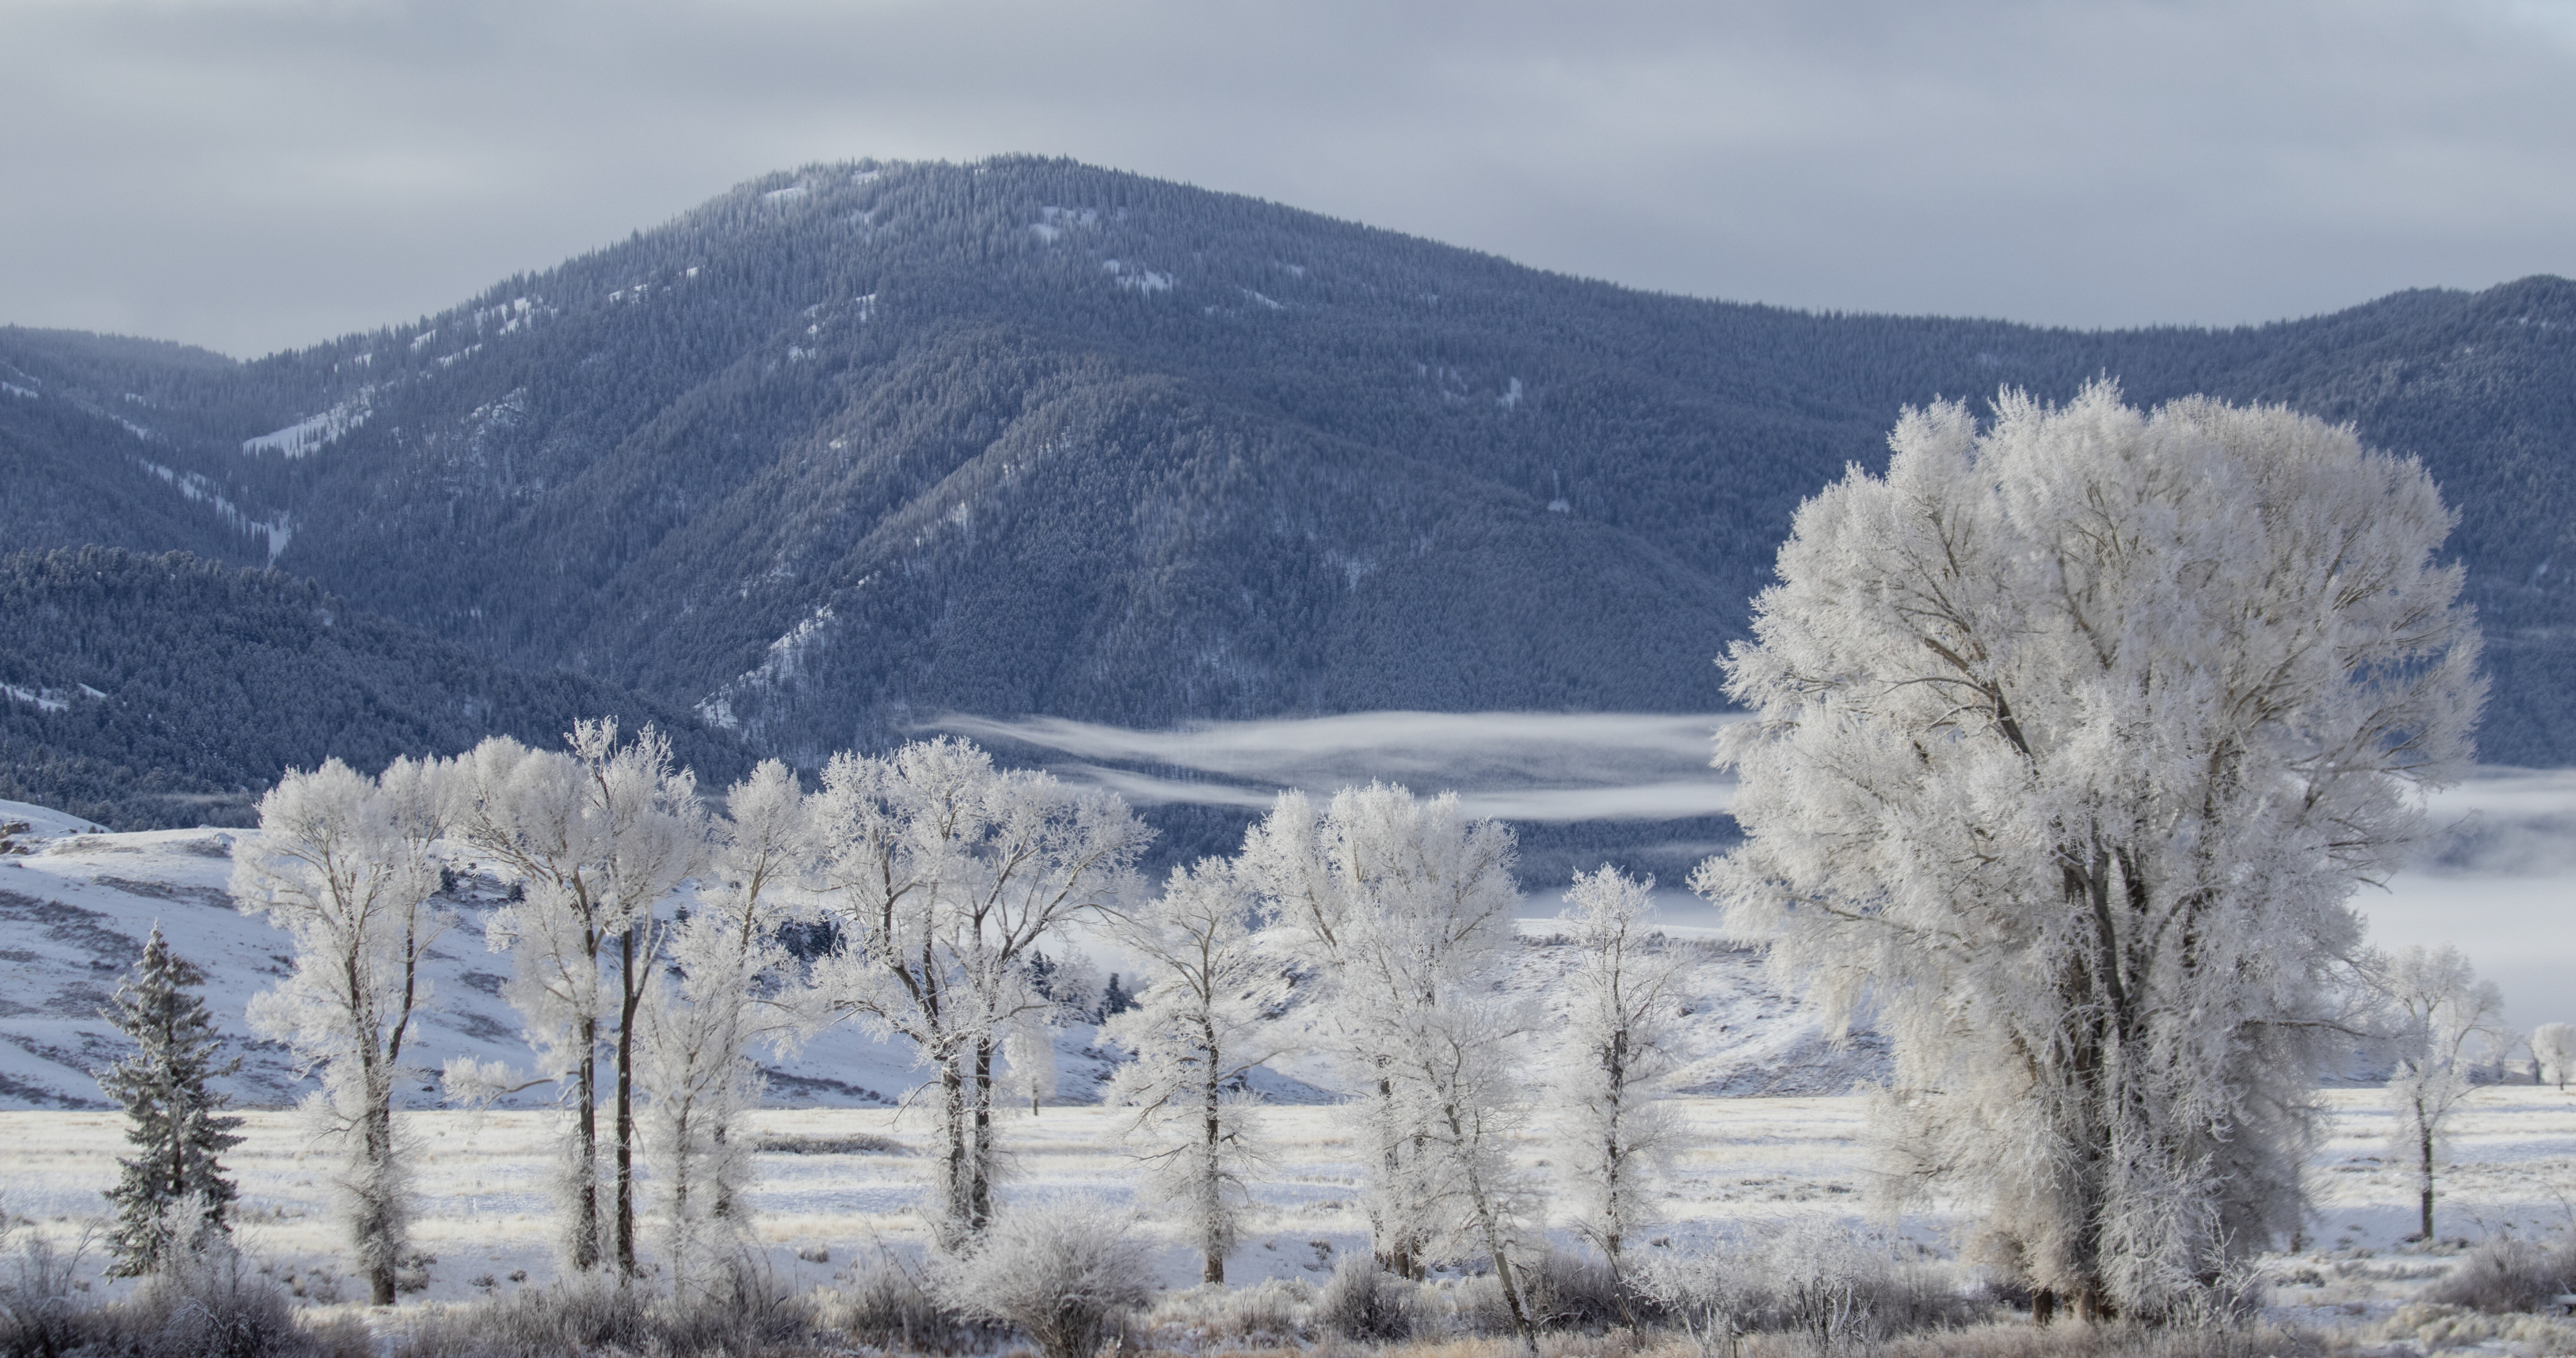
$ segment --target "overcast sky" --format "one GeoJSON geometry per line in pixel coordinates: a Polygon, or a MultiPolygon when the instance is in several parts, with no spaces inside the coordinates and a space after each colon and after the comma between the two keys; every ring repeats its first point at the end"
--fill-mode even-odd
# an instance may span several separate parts
{"type": "Polygon", "coordinates": [[[2159,2],[1408,3],[1404,0],[1100,0],[0,0],[0,322],[120,330],[253,354],[422,314],[660,221],[748,177],[813,160],[1047,153],[1263,197],[1638,287],[1803,307],[1986,315],[2079,326],[2256,321],[2336,309],[2406,286],[2482,287],[2537,272],[2576,274],[2576,0],[2366,0],[2159,2]]]}

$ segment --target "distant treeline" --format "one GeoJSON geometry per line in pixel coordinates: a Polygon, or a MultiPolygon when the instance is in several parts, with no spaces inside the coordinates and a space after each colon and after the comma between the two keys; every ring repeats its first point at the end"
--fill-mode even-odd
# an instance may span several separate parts
{"type": "Polygon", "coordinates": [[[0,771],[0,797],[49,805],[122,829],[256,822],[251,805],[287,768],[314,768],[330,755],[371,771],[404,754],[454,753],[493,733],[554,747],[577,718],[612,714],[631,728],[650,722],[670,732],[683,760],[720,785],[750,767],[736,740],[668,707],[570,673],[532,674],[504,669],[471,652],[354,609],[307,580],[173,555],[149,556],[91,547],[0,557],[0,771]]]}

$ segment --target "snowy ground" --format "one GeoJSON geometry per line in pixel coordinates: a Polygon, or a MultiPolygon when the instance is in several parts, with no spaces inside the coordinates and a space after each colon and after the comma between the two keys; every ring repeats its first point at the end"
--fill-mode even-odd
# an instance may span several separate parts
{"type": "MultiPolygon", "coordinates": [[[[1842,1098],[1688,1098],[1680,1104],[1694,1136],[1666,1201],[1671,1248],[1768,1239],[1793,1220],[1817,1216],[1876,1225],[1862,1100],[1842,1098]]],[[[794,1287],[829,1284],[872,1250],[917,1257],[924,1239],[914,1210],[925,1125],[882,1109],[766,1110],[752,1121],[765,1143],[754,1202],[770,1267],[794,1287]]],[[[2456,1258],[2456,1247],[2405,1247],[2415,1208],[2406,1175],[2381,1159],[2390,1111],[2377,1091],[2329,1091],[2333,1131],[2314,1164],[2318,1212],[2307,1252],[2267,1262],[2285,1317],[2355,1330],[2379,1327],[2456,1258]]],[[[548,1113],[414,1114],[419,1149],[420,1243],[435,1259],[425,1300],[460,1299],[542,1283],[554,1276],[550,1210],[543,1193],[548,1113]]],[[[2527,1085],[2485,1088],[2462,1116],[2438,1217],[2443,1236],[2551,1235],[2576,1224],[2576,1097],[2527,1085]]],[[[1275,1106],[1257,1114],[1277,1149],[1277,1168],[1258,1188],[1259,1213],[1230,1266],[1231,1281],[1324,1275],[1338,1254],[1364,1246],[1364,1225],[1354,1203],[1356,1169],[1333,1108],[1275,1106]]],[[[326,1162],[306,1155],[293,1114],[254,1114],[247,1143],[228,1157],[242,1187],[242,1244],[310,1302],[348,1297],[328,1212],[326,1162]]],[[[120,1124],[111,1113],[0,1112],[0,1206],[65,1243],[96,1227],[100,1190],[112,1181],[120,1124]]],[[[1100,1108],[1052,1108],[1008,1120],[1011,1173],[1005,1200],[1079,1192],[1127,1205],[1133,1174],[1119,1139],[1123,1116],[1100,1108]]],[[[1939,1242],[1956,1217],[1940,1204],[1900,1219],[1905,1235],[1939,1242]]],[[[1185,1287],[1196,1274],[1184,1248],[1171,1241],[1161,1256],[1167,1282],[1185,1287]]],[[[1522,1143],[1523,1167],[1542,1175],[1549,1150],[1535,1133],[1522,1143]]]]}

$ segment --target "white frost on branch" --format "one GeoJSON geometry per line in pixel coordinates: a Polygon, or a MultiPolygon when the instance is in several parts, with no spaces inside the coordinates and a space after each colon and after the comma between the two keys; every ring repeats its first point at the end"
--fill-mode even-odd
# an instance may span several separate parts
{"type": "Polygon", "coordinates": [[[1956,402],[1905,413],[1883,478],[1856,468],[1801,507],[1753,630],[1726,658],[1729,692],[1758,715],[1721,736],[1720,759],[1739,768],[1745,846],[1694,877],[1737,932],[1770,939],[1774,965],[1846,1020],[1868,999],[1896,1049],[1890,1122],[1914,1183],[1943,1180],[1990,1203],[1982,1247],[1989,1264],[2085,1314],[2159,1314],[2185,1302],[2232,1258],[2296,1228],[2317,1046],[2338,1025],[2361,924],[2345,901],[2357,882],[2394,872],[2421,825],[2420,792],[2457,777],[2484,692],[2460,570],[2435,559],[2453,520],[2420,464],[2363,449],[2351,431],[2288,411],[2186,399],[2141,413],[2100,382],[2062,408],[2006,392],[1987,430],[1956,402]]]}

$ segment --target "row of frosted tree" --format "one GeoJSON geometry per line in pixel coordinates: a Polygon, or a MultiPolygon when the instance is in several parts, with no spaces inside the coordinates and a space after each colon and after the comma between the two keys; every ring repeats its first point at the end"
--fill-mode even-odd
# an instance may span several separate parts
{"type": "MultiPolygon", "coordinates": [[[[1384,1264],[1409,1275],[1443,1259],[1493,1258],[1516,1305],[1510,1265],[1536,1221],[1530,1186],[1507,1161],[1540,1087],[1517,1071],[1539,1015],[1497,986],[1518,944],[1509,829],[1384,784],[1346,790],[1322,804],[1284,795],[1235,857],[1201,860],[1147,891],[1133,866],[1151,833],[1115,795],[996,766],[975,746],[948,738],[832,760],[810,792],[783,765],[767,763],[709,807],[653,731],[621,744],[611,724],[583,723],[558,753],[495,737],[455,760],[398,761],[373,779],[335,763],[287,776],[262,802],[262,833],[239,850],[234,891],[295,937],[296,972],[253,1005],[254,1026],[290,1043],[323,1077],[312,1105],[347,1155],[339,1182],[363,1273],[386,1302],[407,1249],[400,1102],[407,1040],[429,997],[420,962],[454,920],[438,903],[456,857],[506,868],[513,897],[487,918],[484,942],[513,958],[506,996],[524,1017],[534,1070],[455,1060],[443,1073],[450,1098],[473,1101],[548,1084],[566,1107],[560,1198],[568,1263],[637,1273],[640,1221],[661,1223],[663,1258],[681,1281],[718,1280],[742,1247],[749,1148],[739,1118],[761,1095],[755,1048],[808,1041],[844,1022],[914,1050],[931,1077],[917,1096],[937,1128],[927,1204],[944,1244],[968,1245],[993,1218],[999,1107],[1051,1092],[1056,1028],[1082,1007],[1082,981],[1060,962],[1074,922],[1086,920],[1150,967],[1136,1004],[1107,1020],[1101,1040],[1128,1053],[1105,1093],[1137,1110],[1133,1133],[1150,1198],[1174,1211],[1220,1282],[1263,1150],[1244,1113],[1247,1073],[1294,1041],[1330,1053],[1371,1147],[1368,1209],[1384,1264]],[[798,923],[828,943],[801,959],[780,941],[798,923]]],[[[1577,881],[1566,923],[1583,955],[1570,1022],[1552,1030],[1571,1182],[1580,1181],[1587,1227],[1614,1260],[1650,1203],[1644,1187],[1668,1134],[1654,1110],[1686,957],[1650,929],[1647,887],[1606,869],[1577,881]]]]}
{"type": "MultiPolygon", "coordinates": [[[[1974,1253],[2035,1293],[2039,1315],[2171,1315],[2245,1254],[2297,1235],[2318,1070],[2365,1042],[2399,1038],[2398,1087],[2429,1183],[2439,1121],[2465,1088],[2461,1052],[2494,1006],[2452,954],[2373,955],[2349,895],[2396,868],[2424,830],[2421,794],[2464,768],[2484,687],[2460,570],[2437,555],[2453,520],[2422,467],[2292,411],[2184,400],[2142,413],[2105,382],[2060,408],[2005,394],[1986,426],[1956,403],[1908,413],[1884,476],[1856,469],[1802,507],[1752,631],[1722,663],[1748,718],[1722,734],[1746,842],[1692,882],[1836,1023],[1867,1017],[1895,1051],[1878,1123],[1904,1183],[1985,1203],[1974,1253]]],[[[1217,1280],[1260,1151],[1238,1093],[1245,1072],[1292,1042],[1330,1056],[1364,1157],[1375,1252],[1390,1270],[1486,1259],[1527,1334],[1516,1262],[1535,1238],[1533,1186],[1507,1156],[1534,1103],[1521,1054],[1537,1043],[1566,1121],[1556,1183],[1613,1267],[1652,1203],[1679,957],[1648,937],[1644,888],[1607,871],[1577,882],[1571,914],[1584,965],[1569,1019],[1543,1036],[1497,981],[1517,907],[1508,830],[1384,785],[1279,801],[1233,857],[1200,861],[1149,892],[1135,878],[1146,832],[1114,796],[1007,770],[953,740],[832,759],[812,791],[772,763],[707,808],[658,738],[584,724],[560,753],[493,739],[456,760],[292,775],[269,795],[235,889],[297,935],[298,971],[255,1014],[324,1070],[319,1106],[344,1130],[360,1245],[385,1300],[401,1238],[401,1157],[391,1098],[430,940],[442,846],[506,868],[521,894],[489,921],[538,1060],[532,1073],[452,1065],[456,1095],[554,1081],[569,1109],[564,1197],[570,1261],[634,1274],[645,1166],[680,1278],[708,1276],[739,1244],[751,1044],[852,1022],[918,1050],[939,1135],[928,1207],[950,1247],[968,1246],[994,1216],[995,1110],[1036,1064],[1062,999],[1038,959],[1076,919],[1096,918],[1156,972],[1104,1036],[1135,1054],[1109,1091],[1134,1107],[1154,1193],[1192,1227],[1217,1280]],[[799,964],[777,942],[794,919],[826,923],[831,946],[799,964]]]]}

